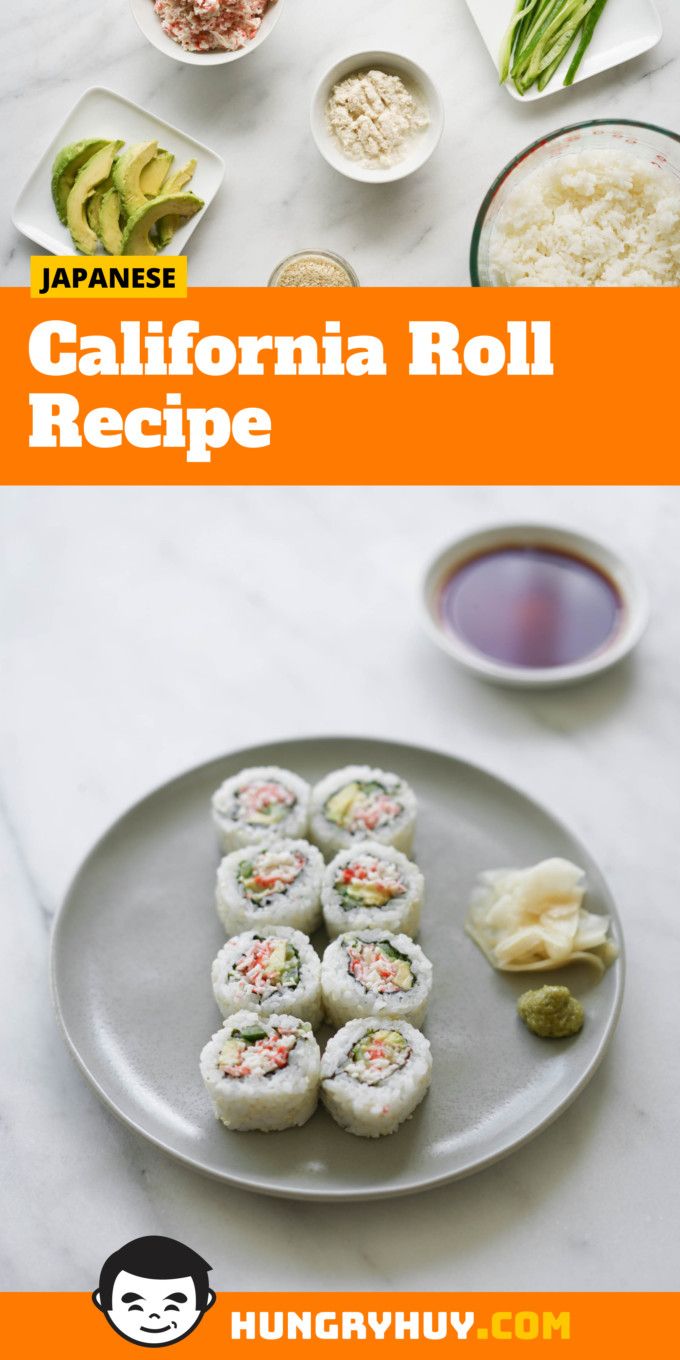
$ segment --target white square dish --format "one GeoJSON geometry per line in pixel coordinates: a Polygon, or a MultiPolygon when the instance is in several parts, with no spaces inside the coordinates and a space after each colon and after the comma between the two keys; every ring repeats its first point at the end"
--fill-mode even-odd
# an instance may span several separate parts
{"type": "MultiPolygon", "coordinates": [[[[640,55],[655,46],[662,37],[662,23],[652,0],[610,0],[602,15],[575,79],[574,84],[640,55]]],[[[512,0],[465,0],[497,69],[499,52],[504,35],[512,17],[513,5],[512,0]]],[[[543,91],[533,87],[522,97],[509,79],[505,87],[513,97],[525,103],[561,91],[567,64],[563,63],[543,91]]]]}
{"type": "Polygon", "coordinates": [[[58,219],[51,193],[51,169],[56,154],[64,146],[84,138],[101,136],[124,139],[127,143],[155,139],[174,154],[176,167],[195,157],[198,165],[190,187],[204,202],[204,208],[177,231],[168,253],[183,254],[190,237],[214,198],[223,180],[225,168],[221,157],[209,148],[163,120],[120,95],[104,87],[91,87],[85,91],[55,135],[21,191],[12,215],[14,226],[35,243],[57,255],[78,254],[68,230],[58,219]]]}

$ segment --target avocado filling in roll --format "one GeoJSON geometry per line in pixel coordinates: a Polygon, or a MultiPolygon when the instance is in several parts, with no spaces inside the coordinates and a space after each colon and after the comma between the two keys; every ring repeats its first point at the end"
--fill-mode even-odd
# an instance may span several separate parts
{"type": "Polygon", "coordinates": [[[377,1085],[393,1075],[405,1065],[411,1055],[412,1049],[406,1038],[396,1029],[376,1029],[367,1032],[352,1048],[345,1059],[338,1065],[337,1074],[344,1073],[352,1079],[371,1086],[377,1085]]]}
{"type": "Polygon", "coordinates": [[[237,879],[244,895],[255,907],[266,905],[273,896],[284,894],[306,866],[305,856],[299,851],[283,851],[275,848],[264,849],[251,859],[244,859],[238,866],[237,879]]]}
{"type": "MultiPolygon", "coordinates": [[[[276,1027],[269,1033],[259,1026],[254,1026],[234,1031],[221,1048],[217,1066],[224,1077],[243,1078],[250,1076],[266,1077],[288,1066],[290,1054],[297,1043],[297,1034],[281,1027],[276,1027]]],[[[311,1026],[304,1024],[299,1029],[311,1030],[311,1026]]]]}
{"type": "Polygon", "coordinates": [[[359,833],[364,836],[395,821],[403,813],[403,805],[379,783],[374,781],[352,781],[335,792],[328,798],[324,806],[324,814],[327,820],[351,834],[359,833]]]}
{"type": "Polygon", "coordinates": [[[363,856],[347,864],[341,871],[333,886],[342,900],[342,909],[348,911],[358,907],[373,908],[382,908],[394,898],[403,895],[407,890],[397,866],[388,860],[381,860],[368,856],[363,856]]]}
{"type": "Polygon", "coordinates": [[[367,991],[382,994],[390,994],[409,991],[414,987],[415,979],[412,964],[408,957],[399,951],[387,941],[363,941],[357,938],[347,942],[348,970],[352,977],[367,991]]]}
{"type": "Polygon", "coordinates": [[[258,999],[263,1000],[287,988],[297,987],[300,980],[300,958],[298,950],[288,940],[269,937],[255,939],[247,950],[233,965],[228,976],[245,982],[249,989],[258,999]]]}
{"type": "Polygon", "coordinates": [[[284,818],[297,801],[296,796],[281,783],[273,781],[263,783],[258,781],[245,784],[236,791],[232,814],[233,820],[264,828],[275,828],[284,818]]]}

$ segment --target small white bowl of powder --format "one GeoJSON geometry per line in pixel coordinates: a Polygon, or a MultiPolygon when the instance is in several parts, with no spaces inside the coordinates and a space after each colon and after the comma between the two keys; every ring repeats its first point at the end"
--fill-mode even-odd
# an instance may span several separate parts
{"type": "Polygon", "coordinates": [[[319,84],[312,103],[311,122],[313,135],[320,152],[331,166],[347,177],[366,183],[386,183],[401,179],[421,168],[433,153],[441,138],[444,122],[443,105],[436,87],[425,71],[412,60],[391,52],[370,51],[349,56],[334,65],[319,84]]]}

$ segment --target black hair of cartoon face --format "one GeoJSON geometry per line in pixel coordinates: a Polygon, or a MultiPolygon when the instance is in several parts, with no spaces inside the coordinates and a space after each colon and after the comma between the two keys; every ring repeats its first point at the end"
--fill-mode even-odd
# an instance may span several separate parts
{"type": "Polygon", "coordinates": [[[98,1288],[92,1295],[92,1300],[116,1332],[134,1344],[155,1347],[171,1345],[189,1335],[199,1324],[204,1314],[215,1303],[215,1294],[209,1287],[208,1271],[212,1268],[192,1249],[173,1239],[159,1236],[146,1236],[131,1241],[110,1256],[102,1266],[98,1288]]]}

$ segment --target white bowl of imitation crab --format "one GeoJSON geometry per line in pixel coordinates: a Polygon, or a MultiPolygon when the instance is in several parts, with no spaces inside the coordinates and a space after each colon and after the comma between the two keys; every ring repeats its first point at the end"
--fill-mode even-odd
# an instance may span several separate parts
{"type": "Polygon", "coordinates": [[[366,183],[387,183],[402,179],[418,170],[427,162],[439,143],[444,127],[443,103],[435,85],[425,70],[414,61],[397,53],[382,51],[365,51],[346,57],[334,65],[318,84],[312,103],[311,114],[312,134],[320,152],[332,167],[349,178],[366,183]],[[427,126],[409,135],[402,154],[389,165],[370,164],[347,153],[329,124],[327,110],[334,88],[349,77],[373,70],[398,77],[428,116],[427,126]]]}
{"type": "MultiPolygon", "coordinates": [[[[255,35],[235,50],[189,51],[164,31],[161,19],[155,8],[154,0],[130,0],[130,8],[138,27],[150,43],[166,56],[186,64],[209,67],[233,62],[251,53],[259,47],[271,33],[282,12],[284,0],[270,0],[255,35]]],[[[193,0],[168,0],[168,10],[177,10],[179,18],[191,23],[193,0]]],[[[238,0],[245,16],[259,8],[259,0],[238,0]]],[[[233,12],[233,4],[228,8],[233,12]]]]}

